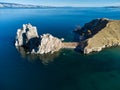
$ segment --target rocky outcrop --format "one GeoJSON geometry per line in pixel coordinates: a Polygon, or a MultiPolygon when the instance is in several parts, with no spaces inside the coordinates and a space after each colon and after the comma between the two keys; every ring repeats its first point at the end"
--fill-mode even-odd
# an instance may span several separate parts
{"type": "Polygon", "coordinates": [[[97,50],[97,52],[102,50],[104,48],[109,47],[116,46],[120,45],[120,20],[111,20],[104,18],[102,19],[96,19],[86,24],[81,28],[79,32],[81,40],[80,45],[81,43],[81,50],[86,54],[88,54],[95,51],[96,52],[97,50]]]}
{"type": "MultiPolygon", "coordinates": [[[[30,24],[23,24],[23,28],[22,29],[18,29],[15,43],[15,46],[26,46],[29,42],[31,39],[35,38],[39,38],[36,27],[35,27],[30,24]]],[[[31,46],[30,45],[30,47],[31,47],[31,46]]]]}
{"type": "Polygon", "coordinates": [[[62,40],[57,38],[58,37],[54,37],[50,34],[43,34],[42,36],[41,34],[41,39],[40,44],[38,48],[39,48],[37,52],[37,53],[44,54],[49,53],[53,53],[60,50],[62,47],[62,40]]]}
{"type": "Polygon", "coordinates": [[[44,54],[51,53],[51,54],[57,51],[59,51],[62,47],[62,40],[64,39],[58,39],[58,38],[53,36],[50,34],[44,34],[40,36],[38,36],[37,29],[36,27],[31,25],[32,24],[24,24],[22,29],[18,29],[16,38],[15,45],[17,48],[19,50],[18,48],[23,47],[26,53],[39,54],[44,54]]]}

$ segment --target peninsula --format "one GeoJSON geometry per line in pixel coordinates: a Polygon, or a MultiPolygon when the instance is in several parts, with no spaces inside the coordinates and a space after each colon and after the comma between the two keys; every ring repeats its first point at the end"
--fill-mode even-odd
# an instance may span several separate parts
{"type": "Polygon", "coordinates": [[[106,18],[101,18],[103,19],[95,19],[87,23],[80,29],[79,28],[77,32],[80,36],[80,47],[84,54],[88,54],[92,52],[96,52],[96,51],[98,52],[102,50],[104,48],[115,46],[119,46],[120,44],[120,20],[110,20],[106,18]]]}

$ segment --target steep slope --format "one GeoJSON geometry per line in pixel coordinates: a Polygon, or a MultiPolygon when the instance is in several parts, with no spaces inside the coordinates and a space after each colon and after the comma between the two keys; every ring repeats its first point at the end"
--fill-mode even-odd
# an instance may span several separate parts
{"type": "Polygon", "coordinates": [[[85,26],[81,29],[80,33],[80,37],[81,36],[85,38],[81,40],[81,48],[85,54],[87,54],[91,52],[97,51],[101,51],[102,49],[107,47],[116,46],[120,45],[120,20],[111,20],[107,19],[103,18],[105,19],[97,19],[90,22],[84,25],[85,26]],[[82,35],[81,34],[81,33],[86,33],[82,35]]]}

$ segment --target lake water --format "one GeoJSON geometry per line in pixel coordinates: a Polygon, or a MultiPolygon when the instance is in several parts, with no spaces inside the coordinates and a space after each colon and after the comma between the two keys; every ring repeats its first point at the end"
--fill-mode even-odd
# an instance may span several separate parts
{"type": "Polygon", "coordinates": [[[114,8],[115,9],[109,8],[50,8],[52,9],[46,8],[48,9],[0,9],[0,90],[120,90],[120,47],[108,48],[98,53],[94,53],[89,55],[84,55],[74,51],[75,50],[62,50],[58,52],[53,55],[37,55],[39,56],[31,55],[25,55],[24,52],[18,52],[16,48],[14,46],[14,41],[16,34],[17,29],[22,27],[22,24],[30,23],[33,25],[37,26],[37,27],[39,34],[48,33],[50,33],[60,38],[65,38],[65,41],[73,41],[75,35],[71,32],[75,29],[76,25],[80,25],[82,26],[87,22],[88,22],[93,19],[98,18],[104,18],[104,17],[112,19],[120,19],[120,9],[114,8]]]}

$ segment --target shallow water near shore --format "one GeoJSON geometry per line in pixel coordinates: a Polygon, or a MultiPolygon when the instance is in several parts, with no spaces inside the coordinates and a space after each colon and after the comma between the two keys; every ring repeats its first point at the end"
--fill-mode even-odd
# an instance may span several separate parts
{"type": "Polygon", "coordinates": [[[120,10],[116,8],[112,9],[113,8],[55,8],[51,9],[47,8],[49,9],[0,9],[0,42],[1,40],[0,47],[0,90],[119,90],[120,88],[120,47],[107,48],[100,52],[94,53],[88,55],[84,55],[80,53],[76,52],[72,49],[64,49],[57,52],[53,55],[37,55],[39,56],[33,55],[25,55],[24,52],[18,52],[16,48],[14,46],[14,40],[16,33],[17,29],[22,27],[22,24],[29,23],[33,25],[37,26],[39,34],[48,33],[50,33],[60,38],[65,38],[65,41],[73,41],[75,37],[72,32],[75,28],[77,24],[82,26],[85,24],[84,23],[88,22],[93,19],[98,18],[102,18],[104,17],[112,19],[120,19],[119,14],[120,16],[120,10]]]}

